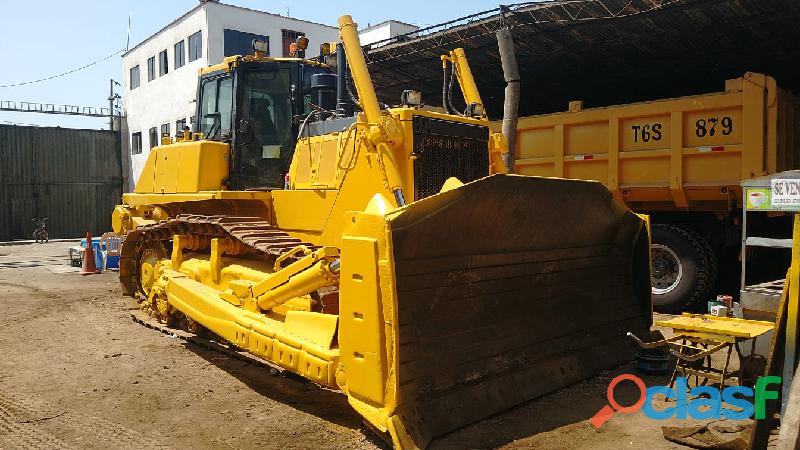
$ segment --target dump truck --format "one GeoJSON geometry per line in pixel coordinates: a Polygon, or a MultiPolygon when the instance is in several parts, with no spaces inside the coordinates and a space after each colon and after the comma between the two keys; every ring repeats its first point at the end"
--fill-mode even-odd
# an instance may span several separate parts
{"type": "MultiPolygon", "coordinates": [[[[737,295],[740,269],[741,233],[741,180],[800,167],[800,117],[797,98],[777,87],[774,78],[758,73],[747,73],[739,78],[727,80],[723,92],[606,107],[584,109],[581,101],[569,102],[569,111],[521,118],[518,123],[514,172],[525,175],[562,177],[601,181],[614,195],[635,211],[648,214],[652,224],[652,289],[654,308],[667,312],[677,312],[697,302],[712,298],[715,292],[737,295]]],[[[765,281],[777,278],[783,265],[777,264],[775,273],[765,276],[765,281]]]]}
{"type": "Polygon", "coordinates": [[[326,388],[341,390],[368,425],[397,448],[423,448],[435,437],[621,363],[631,355],[625,332],[647,331],[651,324],[647,224],[644,218],[630,211],[599,182],[507,175],[503,157],[507,151],[503,135],[491,132],[462,50],[454,50],[444,58],[456,71],[469,105],[456,115],[424,108],[418,92],[406,91],[397,106],[383,108],[376,98],[352,18],[339,18],[341,43],[323,45],[320,60],[305,59],[306,37],[295,42],[296,58],[271,58],[262,43],[253,41],[254,54],[228,57],[221,63],[200,70],[197,95],[197,129],[174,139],[167,137],[150,154],[133,192],[124,194],[112,217],[115,231],[124,235],[119,276],[124,293],[137,299],[140,308],[162,324],[211,335],[326,388]]]}

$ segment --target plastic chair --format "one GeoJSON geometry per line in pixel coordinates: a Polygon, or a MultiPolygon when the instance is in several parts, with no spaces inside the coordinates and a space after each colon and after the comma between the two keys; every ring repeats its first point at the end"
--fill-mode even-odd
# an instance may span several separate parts
{"type": "Polygon", "coordinates": [[[123,239],[118,235],[112,232],[107,232],[102,235],[100,239],[100,253],[102,261],[102,269],[103,271],[107,270],[107,262],[109,256],[115,256],[119,257],[121,254],[121,246],[123,239]]]}

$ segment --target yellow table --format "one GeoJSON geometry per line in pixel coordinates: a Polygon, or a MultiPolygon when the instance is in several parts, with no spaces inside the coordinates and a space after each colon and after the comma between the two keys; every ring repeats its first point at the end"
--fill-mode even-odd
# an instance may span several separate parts
{"type": "Polygon", "coordinates": [[[741,362],[742,354],[738,344],[751,340],[751,355],[755,344],[755,339],[774,329],[774,324],[770,322],[685,313],[669,320],[655,321],[658,327],[672,328],[674,337],[649,343],[645,343],[628,333],[641,348],[653,348],[668,346],[672,354],[678,358],[675,369],[670,381],[670,387],[674,384],[677,377],[681,375],[687,378],[694,376],[697,385],[704,385],[709,381],[719,384],[721,390],[725,384],[741,384],[741,367],[737,378],[728,371],[732,349],[736,348],[741,362]],[[714,353],[727,350],[726,362],[721,370],[713,367],[711,357],[714,353]]]}

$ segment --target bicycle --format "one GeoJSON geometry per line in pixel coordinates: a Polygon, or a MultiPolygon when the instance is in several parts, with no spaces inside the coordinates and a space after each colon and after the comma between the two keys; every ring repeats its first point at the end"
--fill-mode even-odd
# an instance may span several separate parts
{"type": "Polygon", "coordinates": [[[33,222],[38,222],[37,226],[33,233],[33,238],[35,242],[40,244],[47,243],[49,238],[48,239],[48,234],[46,230],[46,222],[47,218],[40,219],[32,219],[33,222]]]}

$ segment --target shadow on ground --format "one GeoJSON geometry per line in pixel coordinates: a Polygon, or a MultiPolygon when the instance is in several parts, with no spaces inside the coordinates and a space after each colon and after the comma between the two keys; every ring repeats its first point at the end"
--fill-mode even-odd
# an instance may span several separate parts
{"type": "MultiPolygon", "coordinates": [[[[590,427],[589,420],[603,407],[607,404],[607,387],[614,377],[623,373],[633,373],[643,379],[648,386],[668,384],[670,376],[649,376],[636,373],[635,363],[629,363],[531,401],[437,439],[430,445],[432,450],[471,448],[494,448],[573,424],[590,427]]],[[[624,382],[619,384],[615,390],[614,397],[619,404],[625,406],[634,404],[639,399],[639,390],[633,383],[624,382]]]]}
{"type": "Polygon", "coordinates": [[[315,384],[289,372],[277,373],[262,365],[233,357],[225,354],[225,347],[218,344],[211,344],[212,348],[190,342],[185,342],[185,347],[208,362],[228,373],[249,387],[260,395],[336,424],[353,429],[359,429],[361,425],[361,417],[349,406],[346,396],[342,393],[322,388],[315,384]],[[219,350],[211,349],[218,346],[219,350]]]}
{"type": "MultiPolygon", "coordinates": [[[[607,402],[607,386],[614,377],[623,373],[636,373],[635,364],[631,362],[612,370],[528,402],[434,440],[431,444],[430,449],[494,448],[573,424],[586,424],[607,402]]],[[[244,361],[198,344],[187,342],[186,347],[197,355],[236,378],[260,395],[344,427],[361,431],[372,444],[380,448],[391,448],[383,439],[362,423],[361,416],[350,407],[344,394],[326,389],[289,372],[275,375],[270,375],[270,369],[255,363],[244,361]]],[[[631,383],[625,382],[618,385],[614,394],[617,402],[622,405],[632,405],[639,399],[639,389],[631,383]]],[[[648,386],[668,384],[670,376],[650,376],[638,374],[648,386]]]]}

